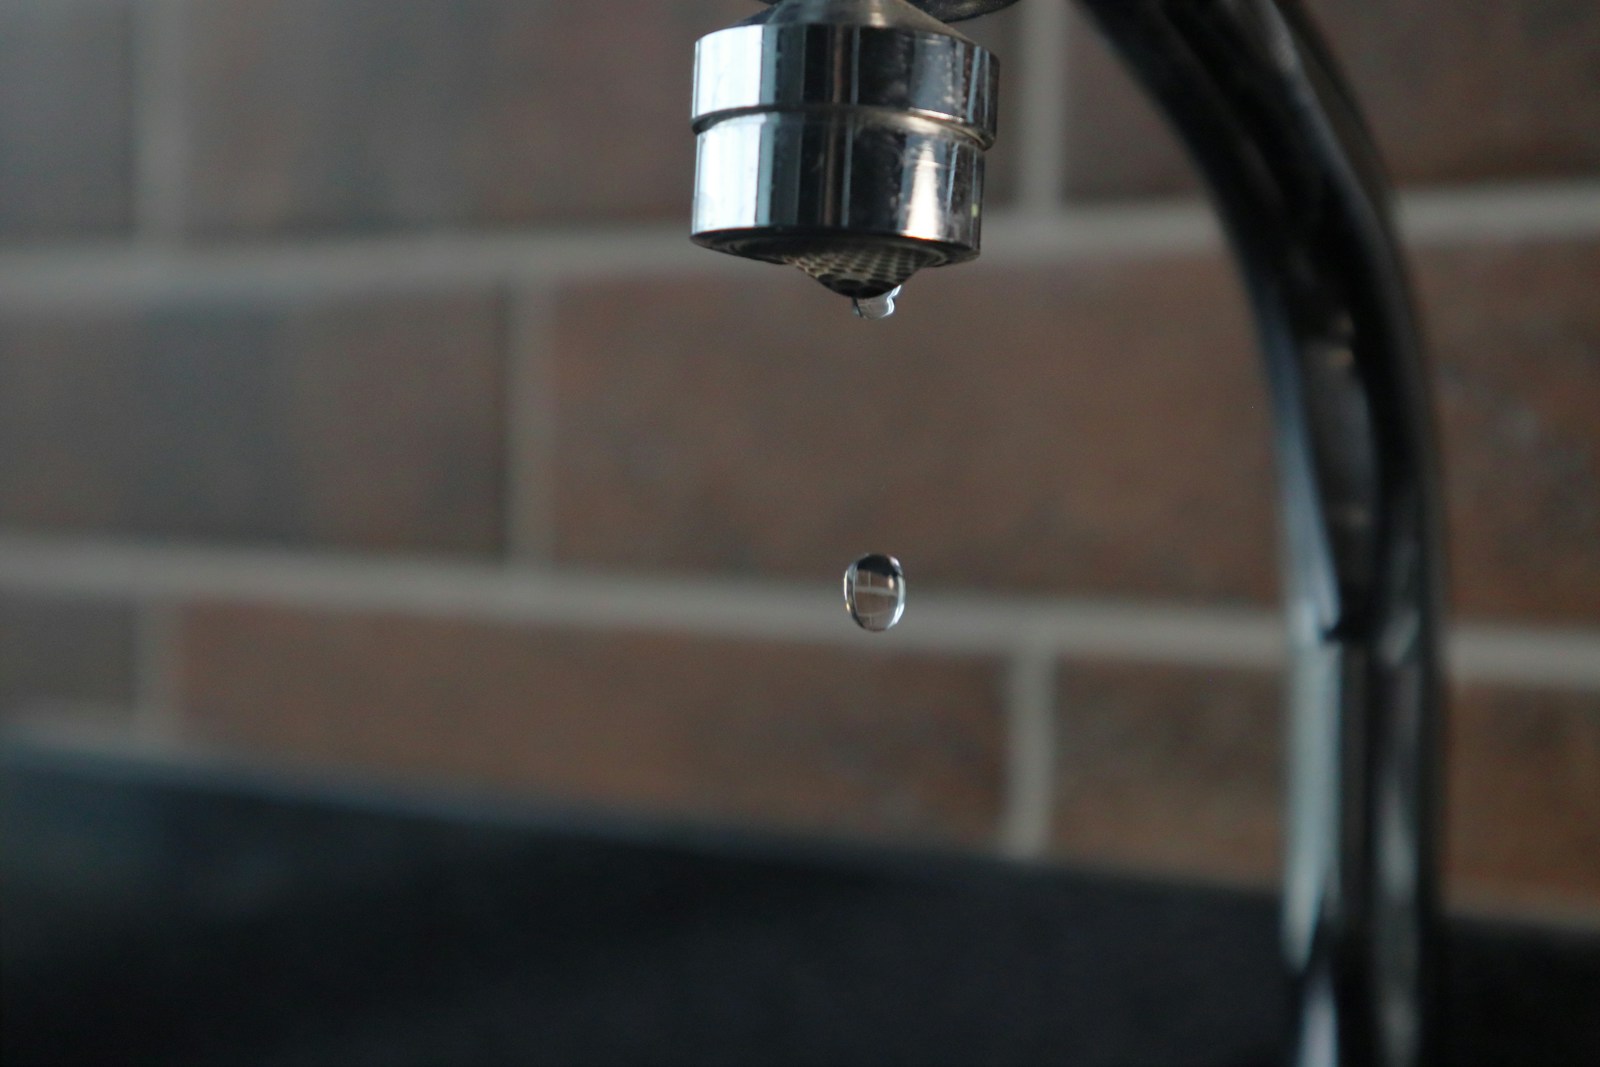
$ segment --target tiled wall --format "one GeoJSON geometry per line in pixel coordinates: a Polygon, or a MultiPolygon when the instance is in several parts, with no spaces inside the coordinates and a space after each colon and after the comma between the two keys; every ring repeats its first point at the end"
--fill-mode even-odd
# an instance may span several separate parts
{"type": "MultiPolygon", "coordinates": [[[[692,143],[685,119],[692,40],[752,9],[744,0],[0,0],[0,699],[10,720],[81,725],[134,742],[570,802],[1229,881],[1272,882],[1279,863],[1280,731],[1273,483],[1267,412],[1238,287],[1179,153],[1085,25],[1054,0],[1030,0],[975,27],[1003,55],[1006,100],[985,260],[914,281],[895,320],[868,325],[799,274],[712,257],[684,240],[692,143]],[[913,581],[907,622],[883,638],[856,632],[837,603],[838,574],[865,550],[896,552],[913,581]]],[[[1449,778],[1449,892],[1457,907],[1600,921],[1600,10],[1587,0],[1320,0],[1395,172],[1430,332],[1448,472],[1456,631],[1449,778]]]]}

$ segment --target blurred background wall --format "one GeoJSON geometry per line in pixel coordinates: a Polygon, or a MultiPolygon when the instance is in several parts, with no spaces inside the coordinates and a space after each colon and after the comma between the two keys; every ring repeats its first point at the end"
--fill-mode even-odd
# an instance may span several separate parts
{"type": "MultiPolygon", "coordinates": [[[[13,727],[408,784],[1232,882],[1272,884],[1279,864],[1280,730],[1273,481],[1267,417],[1239,289],[1182,156],[1085,25],[1051,0],[1031,0],[970,28],[1003,56],[1006,99],[984,261],[914,280],[895,319],[870,325],[797,273],[716,258],[685,241],[692,142],[686,121],[692,41],[754,9],[737,0],[0,0],[0,704],[13,727]],[[907,622],[883,638],[856,632],[838,605],[838,575],[864,550],[899,554],[912,580],[907,622]]],[[[1600,923],[1600,8],[1588,0],[1320,0],[1314,3],[1364,98],[1394,174],[1430,333],[1448,476],[1456,631],[1448,770],[1449,890],[1456,908],[1600,923]]]]}

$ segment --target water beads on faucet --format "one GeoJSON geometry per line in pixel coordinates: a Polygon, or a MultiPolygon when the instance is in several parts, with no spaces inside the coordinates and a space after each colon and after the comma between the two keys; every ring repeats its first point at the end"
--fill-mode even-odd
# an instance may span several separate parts
{"type": "Polygon", "coordinates": [[[896,298],[900,295],[902,287],[896,286],[895,288],[878,296],[865,298],[856,298],[852,300],[853,313],[859,318],[875,321],[885,319],[893,315],[896,309],[896,298]]]}

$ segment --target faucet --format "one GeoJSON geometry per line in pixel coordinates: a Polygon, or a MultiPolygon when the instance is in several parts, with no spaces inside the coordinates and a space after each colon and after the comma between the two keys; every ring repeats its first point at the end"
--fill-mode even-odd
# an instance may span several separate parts
{"type": "MultiPolygon", "coordinates": [[[[1390,214],[1386,181],[1353,96],[1298,0],[1078,0],[1185,141],[1223,222],[1248,289],[1270,386],[1281,491],[1289,665],[1289,758],[1282,944],[1294,993],[1290,1059],[1300,1067],[1425,1064],[1433,1058],[1435,1001],[1442,556],[1436,463],[1418,328],[1390,214]]],[[[698,147],[692,240],[716,251],[798,267],[831,290],[861,303],[887,300],[917,271],[967,261],[979,254],[984,154],[996,137],[997,60],[947,24],[993,12],[1017,0],[767,0],[768,9],[698,42],[693,115],[698,147]]]]}

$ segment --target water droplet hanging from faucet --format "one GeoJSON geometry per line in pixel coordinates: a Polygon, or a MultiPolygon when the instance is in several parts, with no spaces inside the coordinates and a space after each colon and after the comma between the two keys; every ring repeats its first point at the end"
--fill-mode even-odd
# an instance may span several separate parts
{"type": "Polygon", "coordinates": [[[854,313],[857,317],[868,320],[881,320],[892,316],[896,310],[896,300],[901,292],[901,287],[897,287],[878,296],[866,298],[855,298],[852,303],[854,313]]]}
{"type": "Polygon", "coordinates": [[[860,627],[871,632],[880,633],[892,628],[901,620],[906,604],[906,584],[903,570],[898,560],[891,556],[871,554],[862,557],[849,566],[844,577],[844,596],[850,615],[860,627]]]}

